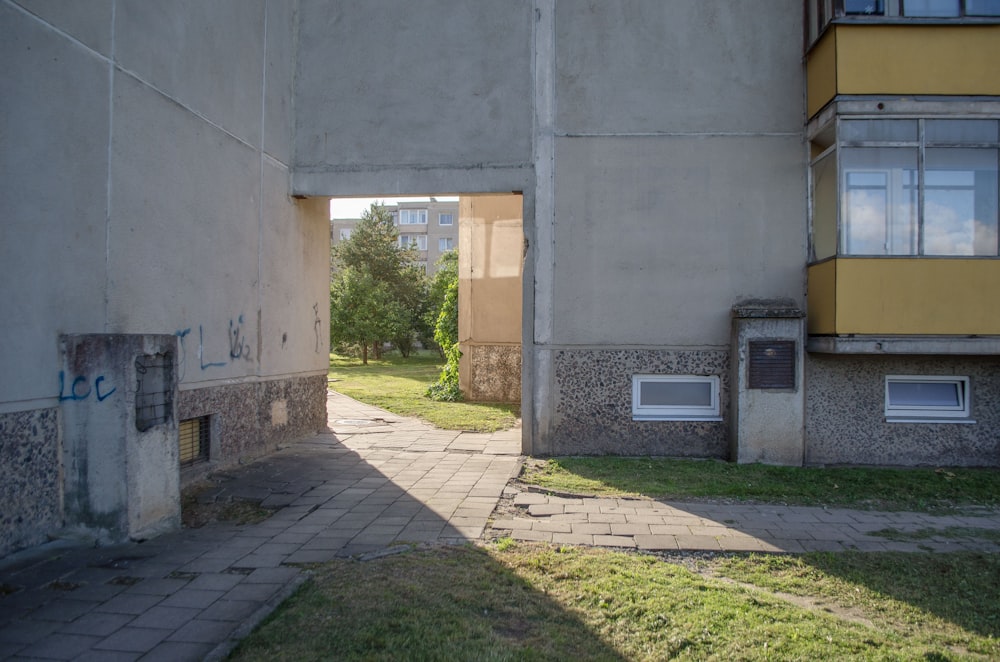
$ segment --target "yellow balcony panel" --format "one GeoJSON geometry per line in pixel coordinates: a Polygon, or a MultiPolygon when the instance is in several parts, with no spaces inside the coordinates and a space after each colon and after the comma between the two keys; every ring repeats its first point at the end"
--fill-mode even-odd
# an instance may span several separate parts
{"type": "Polygon", "coordinates": [[[1000,95],[1000,78],[997,74],[997,64],[1000,60],[1000,25],[990,24],[930,25],[898,24],[836,24],[807,53],[807,105],[810,118],[836,95],[1000,95]]]}
{"type": "Polygon", "coordinates": [[[870,335],[946,335],[957,336],[980,335],[1000,335],[1000,308],[995,303],[996,292],[1000,291],[1000,259],[926,258],[840,258],[809,266],[809,333],[829,335],[861,334],[870,335]]]}

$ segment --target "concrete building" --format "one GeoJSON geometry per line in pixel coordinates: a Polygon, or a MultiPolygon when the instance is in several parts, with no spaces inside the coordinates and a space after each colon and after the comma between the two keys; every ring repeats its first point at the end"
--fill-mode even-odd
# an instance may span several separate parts
{"type": "MultiPolygon", "coordinates": [[[[385,207],[391,214],[400,236],[400,246],[414,245],[418,253],[418,263],[429,277],[437,271],[436,263],[443,253],[458,248],[459,234],[458,212],[459,206],[458,201],[440,201],[432,197],[425,201],[401,201],[394,203],[385,203],[385,207]]],[[[353,229],[361,219],[341,218],[331,218],[331,242],[333,246],[345,239],[349,238],[353,229]]]]}
{"type": "Polygon", "coordinates": [[[989,297],[998,284],[996,233],[1000,17],[993,1],[917,0],[736,3],[725,0],[632,0],[599,4],[566,0],[456,1],[221,0],[217,2],[114,0],[0,0],[0,192],[6,209],[0,232],[3,348],[0,352],[0,553],[38,542],[69,525],[137,538],[175,524],[181,459],[204,456],[217,467],[249,458],[323,424],[328,306],[328,197],[521,193],[523,228],[521,375],[524,451],[532,454],[593,453],[678,455],[789,463],[1000,465],[1000,318],[989,297]]]}

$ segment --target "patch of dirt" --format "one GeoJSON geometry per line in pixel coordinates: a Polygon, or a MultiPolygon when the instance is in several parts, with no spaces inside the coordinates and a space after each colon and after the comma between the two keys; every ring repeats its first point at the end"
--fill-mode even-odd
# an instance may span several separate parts
{"type": "Polygon", "coordinates": [[[181,513],[182,525],[186,528],[200,528],[208,524],[219,522],[234,522],[241,525],[258,523],[270,517],[277,510],[262,507],[259,501],[253,501],[237,499],[221,494],[217,494],[218,486],[213,482],[206,480],[190,485],[182,491],[181,502],[181,513]]]}

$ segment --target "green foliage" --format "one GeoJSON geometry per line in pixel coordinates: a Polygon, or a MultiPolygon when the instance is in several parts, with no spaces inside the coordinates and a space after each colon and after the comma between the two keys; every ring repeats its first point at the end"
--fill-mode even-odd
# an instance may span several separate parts
{"type": "MultiPolygon", "coordinates": [[[[427,301],[426,309],[422,321],[422,326],[425,331],[427,340],[433,340],[437,322],[444,304],[446,294],[450,286],[458,281],[458,250],[451,250],[442,254],[436,263],[437,270],[431,278],[428,286],[427,301]]],[[[444,358],[444,350],[439,348],[440,356],[444,358]]]]}
{"type": "Polygon", "coordinates": [[[462,396],[459,384],[459,363],[461,355],[458,343],[458,280],[456,271],[453,278],[446,291],[437,322],[434,336],[435,340],[444,352],[446,363],[437,382],[428,389],[427,396],[437,401],[456,402],[461,400],[462,396]]]}
{"type": "Polygon", "coordinates": [[[425,311],[427,284],[422,271],[415,265],[416,253],[413,247],[402,248],[398,244],[398,236],[390,214],[381,206],[372,203],[350,236],[331,250],[334,266],[331,287],[331,344],[335,346],[342,343],[356,344],[361,347],[362,360],[367,363],[368,347],[373,348],[376,357],[380,356],[383,342],[392,341],[406,357],[412,349],[416,330],[425,311]]]}
{"type": "Polygon", "coordinates": [[[418,417],[441,429],[487,432],[509,429],[515,425],[519,414],[519,406],[512,404],[457,402],[442,402],[429,399],[426,395],[427,390],[435,381],[441,370],[442,363],[435,350],[421,350],[404,360],[397,352],[387,352],[381,360],[371,360],[364,366],[360,359],[331,354],[329,376],[333,388],[338,392],[358,400],[403,416],[418,417]]]}

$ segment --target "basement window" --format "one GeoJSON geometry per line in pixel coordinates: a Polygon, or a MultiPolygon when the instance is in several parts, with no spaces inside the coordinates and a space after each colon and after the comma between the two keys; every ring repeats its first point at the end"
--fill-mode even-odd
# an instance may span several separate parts
{"type": "Polygon", "coordinates": [[[970,394],[969,377],[890,375],[885,377],[885,415],[887,422],[937,422],[974,423],[970,418],[970,394]]]}
{"type": "Polygon", "coordinates": [[[719,376],[645,375],[633,375],[632,420],[663,420],[716,421],[720,420],[719,376]]]}
{"type": "Polygon", "coordinates": [[[185,467],[207,461],[209,457],[209,453],[211,437],[211,416],[202,416],[181,421],[179,425],[179,436],[180,466],[185,467]]]}

